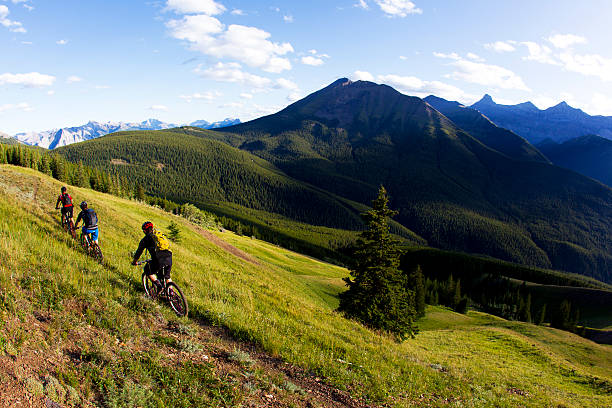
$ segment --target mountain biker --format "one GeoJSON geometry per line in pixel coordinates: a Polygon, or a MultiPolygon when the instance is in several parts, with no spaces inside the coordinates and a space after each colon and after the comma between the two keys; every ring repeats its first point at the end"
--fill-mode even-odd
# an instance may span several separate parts
{"type": "Polygon", "coordinates": [[[171,282],[170,275],[172,264],[172,252],[168,249],[159,249],[158,240],[157,235],[152,222],[147,221],[142,225],[142,229],[145,235],[140,242],[137,250],[134,254],[132,265],[136,265],[138,260],[145,249],[147,249],[151,257],[151,262],[148,262],[145,267],[145,272],[157,288],[158,292],[159,292],[162,286],[158,279],[157,273],[159,272],[162,267],[165,267],[165,275],[159,277],[171,282]]]}
{"type": "Polygon", "coordinates": [[[72,197],[67,193],[67,189],[64,185],[61,189],[61,193],[58,197],[56,204],[56,210],[59,209],[59,204],[62,204],[61,212],[63,217],[68,221],[72,221],[73,215],[73,206],[72,197]]]}
{"type": "Polygon", "coordinates": [[[89,208],[87,202],[83,201],[80,205],[81,211],[78,216],[75,225],[75,230],[82,219],[84,224],[82,228],[82,234],[90,234],[93,241],[98,245],[98,238],[99,234],[98,227],[98,219],[97,215],[93,209],[89,208]]]}

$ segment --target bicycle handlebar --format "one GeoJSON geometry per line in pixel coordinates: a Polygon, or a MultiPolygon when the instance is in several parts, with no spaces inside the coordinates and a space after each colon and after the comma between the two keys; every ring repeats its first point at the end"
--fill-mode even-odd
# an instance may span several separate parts
{"type": "Polygon", "coordinates": [[[150,262],[153,260],[151,259],[145,259],[147,260],[143,260],[136,262],[135,266],[136,265],[139,266],[150,262]]]}

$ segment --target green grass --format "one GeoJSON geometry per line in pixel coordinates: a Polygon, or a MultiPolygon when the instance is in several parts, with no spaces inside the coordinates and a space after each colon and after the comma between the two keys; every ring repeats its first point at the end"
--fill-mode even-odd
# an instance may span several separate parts
{"type": "Polygon", "coordinates": [[[473,311],[463,316],[440,307],[428,308],[427,316],[419,323],[423,331],[414,339],[399,344],[386,335],[369,330],[336,314],[336,294],[343,289],[341,278],[349,271],[260,241],[228,233],[217,233],[219,237],[256,258],[259,265],[239,259],[206,240],[182,219],[143,204],[83,189],[70,188],[75,201],[86,199],[100,216],[100,243],[108,264],[101,266],[80,252],[60,227],[58,213],[52,209],[60,183],[30,170],[0,165],[0,314],[9,324],[0,327],[0,336],[19,354],[35,348],[53,350],[56,343],[68,340],[79,353],[80,365],[59,367],[56,373],[62,384],[77,387],[85,399],[102,401],[108,406],[162,406],[172,399],[183,398],[185,405],[239,405],[242,393],[216,374],[208,364],[183,363],[170,370],[156,349],[160,346],[198,348],[196,343],[181,345],[157,334],[150,327],[160,319],[174,319],[168,308],[143,300],[139,283],[141,270],[130,266],[129,250],[136,248],[144,219],[165,227],[171,219],[181,226],[183,241],[172,246],[174,256],[173,277],[181,286],[189,299],[192,322],[223,325],[237,339],[252,341],[272,355],[302,367],[351,394],[395,406],[444,406],[451,400],[456,406],[493,407],[538,406],[599,407],[612,405],[612,347],[596,344],[564,331],[504,320],[473,311]],[[28,322],[35,311],[49,313],[53,317],[47,337],[41,340],[25,334],[18,322],[28,322]],[[159,388],[162,378],[177,387],[172,395],[150,392],[159,388]],[[117,340],[140,352],[117,352],[113,346],[117,340]]]}

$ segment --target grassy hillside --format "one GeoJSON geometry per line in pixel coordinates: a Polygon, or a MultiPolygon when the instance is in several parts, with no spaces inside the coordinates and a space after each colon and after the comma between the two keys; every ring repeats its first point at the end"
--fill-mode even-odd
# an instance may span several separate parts
{"type": "Polygon", "coordinates": [[[100,216],[100,242],[108,260],[101,266],[82,254],[61,230],[52,204],[61,184],[34,171],[2,165],[0,169],[0,316],[0,403],[9,406],[18,398],[29,398],[41,406],[45,397],[63,390],[64,400],[84,400],[91,406],[232,406],[243,405],[310,406],[359,406],[367,402],[392,406],[448,405],[512,407],[533,406],[599,407],[612,405],[612,347],[596,344],[566,332],[499,319],[476,312],[461,316],[442,308],[430,308],[417,338],[400,344],[339,316],[334,310],[347,271],[256,240],[227,233],[215,233],[226,249],[212,243],[181,219],[142,204],[83,189],[72,188],[73,198],[88,200],[100,216]],[[172,219],[182,227],[183,242],[173,245],[174,259],[173,277],[185,290],[193,312],[188,320],[177,321],[166,307],[144,300],[139,284],[140,270],[130,266],[128,252],[138,244],[140,224],[147,219],[164,228],[172,219]]]}

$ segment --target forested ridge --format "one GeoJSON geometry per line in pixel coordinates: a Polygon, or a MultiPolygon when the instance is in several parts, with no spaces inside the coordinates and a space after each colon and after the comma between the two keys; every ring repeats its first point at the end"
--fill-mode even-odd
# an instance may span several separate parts
{"type": "Polygon", "coordinates": [[[433,247],[489,256],[521,264],[577,273],[612,282],[610,228],[612,220],[612,190],[583,176],[538,160],[514,160],[483,144],[420,99],[403,95],[388,87],[360,81],[355,83],[340,80],[275,114],[219,131],[210,131],[186,127],[156,132],[126,132],[58,149],[66,158],[117,173],[143,186],[148,193],[181,203],[188,201],[201,207],[231,203],[314,225],[353,230],[361,229],[357,206],[368,204],[381,184],[389,190],[390,207],[399,211],[396,221],[403,226],[402,235],[433,247]]]}

